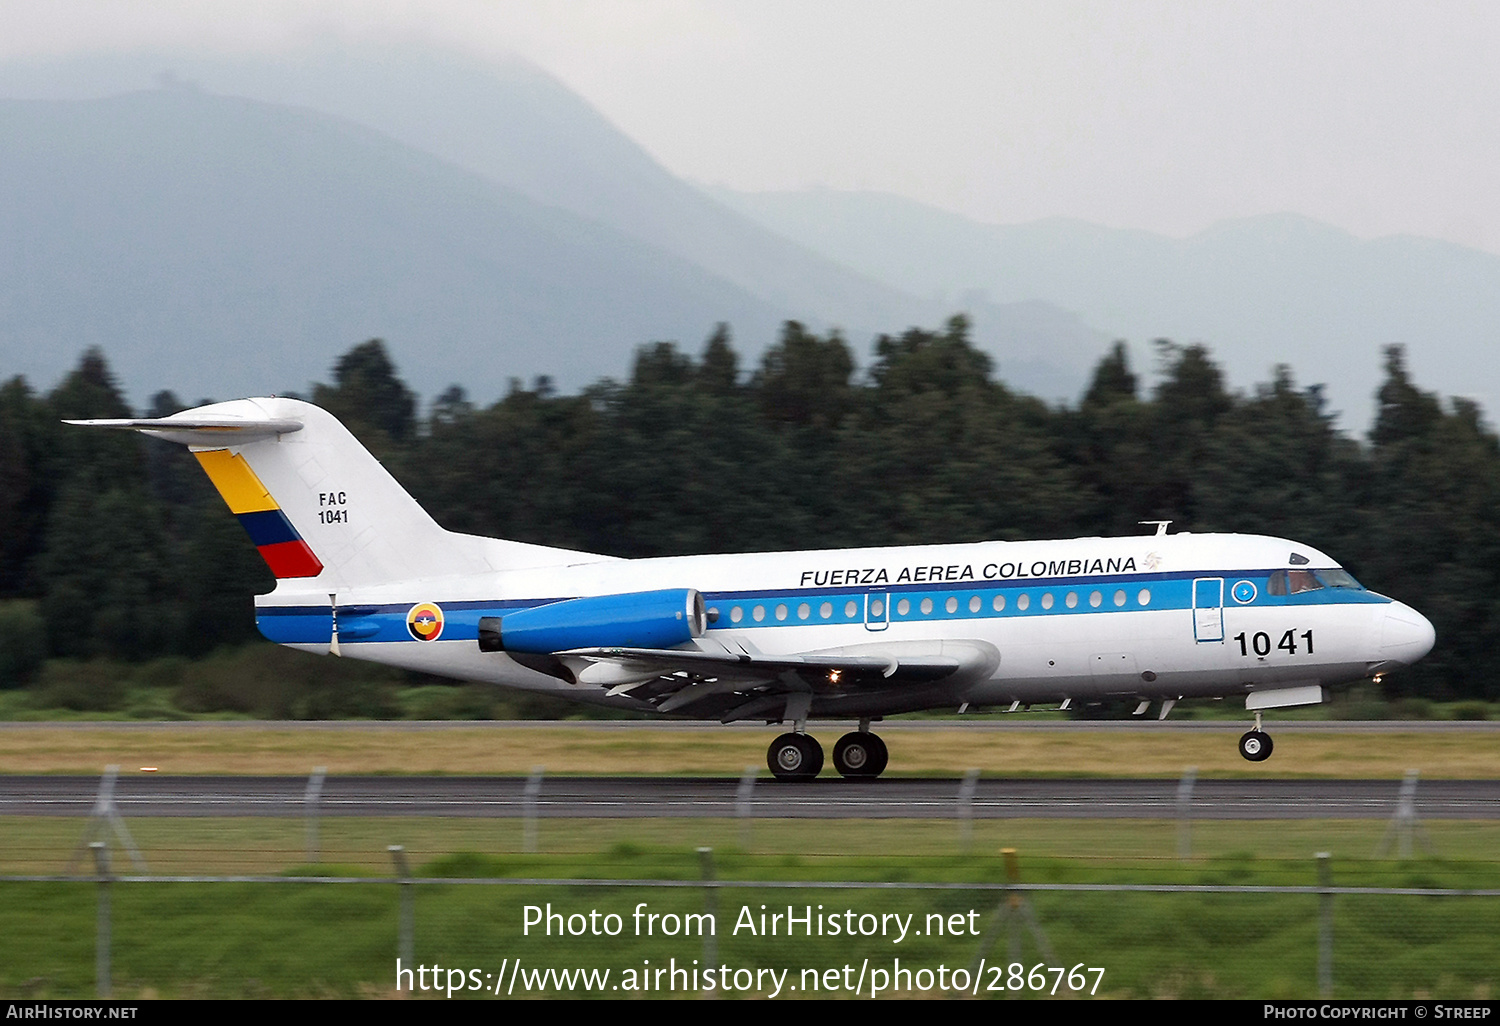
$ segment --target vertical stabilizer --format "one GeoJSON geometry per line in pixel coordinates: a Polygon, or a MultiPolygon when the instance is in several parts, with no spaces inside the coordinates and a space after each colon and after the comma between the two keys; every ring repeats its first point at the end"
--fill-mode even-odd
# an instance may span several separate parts
{"type": "Polygon", "coordinates": [[[325,593],[390,582],[594,560],[604,557],[458,534],[442,529],[333,415],[311,404],[292,399],[260,398],[213,404],[159,419],[69,422],[89,426],[131,429],[188,446],[279,580],[308,579],[309,590],[325,593]]]}

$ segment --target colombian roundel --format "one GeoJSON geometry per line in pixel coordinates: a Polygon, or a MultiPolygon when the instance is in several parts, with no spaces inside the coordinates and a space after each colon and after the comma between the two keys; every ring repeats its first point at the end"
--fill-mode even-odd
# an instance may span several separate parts
{"type": "Polygon", "coordinates": [[[409,632],[417,641],[433,641],[438,639],[442,632],[444,623],[443,612],[436,603],[424,602],[413,606],[407,615],[407,624],[409,632]]]}

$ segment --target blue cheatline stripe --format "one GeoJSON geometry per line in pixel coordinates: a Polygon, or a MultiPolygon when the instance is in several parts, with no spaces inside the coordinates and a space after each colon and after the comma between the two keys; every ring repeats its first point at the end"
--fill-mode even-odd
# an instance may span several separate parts
{"type": "Polygon", "coordinates": [[[261,546],[301,540],[300,536],[280,509],[270,510],[238,514],[237,517],[255,545],[261,546]]]}
{"type": "MultiPolygon", "coordinates": [[[[1194,578],[1224,577],[1224,609],[1307,605],[1388,603],[1390,599],[1372,592],[1330,588],[1291,596],[1266,596],[1267,570],[1255,571],[1199,571],[1176,574],[1151,573],[1123,576],[939,583],[862,588],[815,588],[703,593],[706,604],[721,614],[709,631],[735,631],[764,627],[823,626],[864,624],[866,594],[880,593],[890,606],[887,615],[891,624],[963,620],[987,620],[1029,617],[1191,609],[1194,578]],[[1229,594],[1235,581],[1254,581],[1258,596],[1248,604],[1236,603],[1229,594]],[[934,608],[926,614],[920,611],[923,599],[931,599],[934,608]],[[825,601],[833,607],[827,619],[820,614],[825,601]],[[1004,596],[1004,609],[994,609],[995,596],[1004,596]],[[786,606],[785,619],[776,618],[777,606],[786,606]],[[755,606],[762,606],[762,620],[753,619],[755,606]],[[732,609],[741,608],[741,620],[733,622],[732,609]],[[903,598],[910,603],[906,614],[898,610],[903,598]],[[1141,590],[1150,592],[1147,604],[1140,604],[1141,590]],[[1125,593],[1123,605],[1114,604],[1119,590],[1125,593]],[[1045,594],[1053,596],[1050,609],[1042,603],[1045,594]],[[1092,605],[1093,592],[1100,592],[1100,605],[1092,605]],[[971,599],[980,598],[978,610],[970,610],[971,599]],[[799,616],[803,603],[809,606],[807,618],[799,616]],[[956,609],[947,611],[948,599],[956,599],[956,609]],[[846,614],[846,604],[854,601],[856,610],[846,614]],[[1070,592],[1077,599],[1072,607],[1066,603],[1070,592]],[[1021,609],[1020,596],[1027,597],[1027,608],[1021,609]]],[[[526,600],[445,602],[423,594],[409,602],[339,607],[340,642],[412,642],[405,616],[416,601],[435,601],[444,611],[443,641],[476,641],[479,618],[553,603],[572,596],[526,600]]],[[[328,606],[261,606],[256,619],[263,635],[275,642],[312,644],[328,642],[332,624],[328,606]]]]}
{"type": "Polygon", "coordinates": [[[326,606],[319,610],[315,607],[274,607],[257,609],[256,626],[267,640],[281,644],[306,644],[329,643],[332,631],[332,617],[330,609],[326,606]]]}

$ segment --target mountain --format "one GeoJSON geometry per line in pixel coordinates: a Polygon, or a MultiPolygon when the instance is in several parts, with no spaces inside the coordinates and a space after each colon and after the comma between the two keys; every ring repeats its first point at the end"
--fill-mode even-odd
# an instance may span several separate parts
{"type": "Polygon", "coordinates": [[[280,57],[203,58],[141,54],[75,59],[45,77],[0,74],[0,86],[27,93],[59,93],[70,80],[104,92],[163,83],[315,110],[370,127],[399,142],[480,175],[538,203],[562,209],[611,226],[742,286],[776,308],[851,326],[891,327],[914,311],[910,297],[830,263],[733,212],[671,174],[581,98],[541,70],[516,58],[483,61],[447,50],[371,45],[352,48],[312,48],[280,57]]]}
{"type": "Polygon", "coordinates": [[[924,296],[980,289],[995,302],[1041,301],[1072,311],[1097,330],[1141,344],[1160,337],[1205,342],[1239,385],[1266,380],[1275,363],[1289,364],[1303,383],[1326,383],[1334,406],[1345,411],[1345,424],[1367,425],[1381,374],[1381,347],[1394,343],[1406,345],[1409,365],[1424,387],[1473,398],[1489,411],[1500,409],[1500,363],[1484,356],[1500,337],[1500,257],[1448,243],[1406,236],[1361,240],[1340,229],[1295,215],[1279,214],[1225,222],[1183,240],[1058,218],[1017,225],[987,225],[892,195],[828,191],[748,194],[714,190],[715,198],[787,237],[890,285],[924,296]]]}
{"type": "Polygon", "coordinates": [[[367,128],[313,111],[175,88],[89,101],[0,101],[0,369],[48,382],[86,346],[99,345],[134,388],[172,387],[187,398],[285,390],[325,376],[334,356],[359,340],[380,335],[396,342],[402,373],[428,395],[454,381],[493,396],[510,376],[553,375],[571,387],[624,371],[631,347],[654,337],[697,340],[722,319],[770,333],[784,313],[692,263],[601,224],[532,200],[367,128]]]}
{"type": "Polygon", "coordinates": [[[21,370],[44,382],[56,376],[83,344],[102,344],[130,383],[223,395],[246,390],[245,379],[195,374],[178,362],[171,382],[136,372],[125,351],[192,352],[180,335],[258,368],[250,384],[286,389],[323,374],[337,353],[367,336],[387,337],[403,373],[427,395],[454,379],[488,398],[510,377],[549,373],[567,388],[625,371],[635,345],[668,337],[694,349],[718,320],[731,322],[738,346],[752,357],[773,339],[780,319],[797,318],[820,330],[841,328],[861,355],[873,334],[938,323],[963,308],[1008,382],[1050,398],[1074,398],[1109,338],[1047,303],[916,297],[791,242],[675,177],[576,95],[521,61],[482,62],[443,51],[372,46],[265,58],[187,58],[179,54],[130,54],[0,66],[0,91],[53,99],[50,109],[7,104],[0,135],[0,182],[26,187],[0,200],[11,242],[0,259],[28,265],[25,296],[0,301],[0,374],[21,370]],[[115,145],[135,133],[142,145],[92,163],[89,132],[115,145]],[[196,197],[174,222],[124,223],[131,211],[176,211],[182,194],[196,197]],[[85,163],[60,175],[35,166],[34,148],[85,163]],[[234,151],[237,165],[275,168],[270,179],[225,173],[219,156],[234,151]],[[84,97],[154,81],[165,87],[106,102],[84,97]],[[216,206],[191,174],[200,164],[215,165],[216,206]],[[116,196],[110,217],[88,204],[101,195],[116,196]],[[115,116],[146,119],[130,130],[108,128],[115,116]],[[55,260],[32,266],[42,236],[55,260]],[[82,210],[103,232],[77,231],[82,210]]]}

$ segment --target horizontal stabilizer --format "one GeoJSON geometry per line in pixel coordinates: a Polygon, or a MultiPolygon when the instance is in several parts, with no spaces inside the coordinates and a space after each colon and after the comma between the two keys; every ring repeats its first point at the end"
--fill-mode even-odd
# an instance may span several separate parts
{"type": "Polygon", "coordinates": [[[64,422],[70,425],[136,431],[165,440],[196,448],[214,448],[243,445],[255,441],[301,430],[305,424],[299,419],[277,418],[200,417],[176,415],[167,418],[70,420],[64,422]]]}

